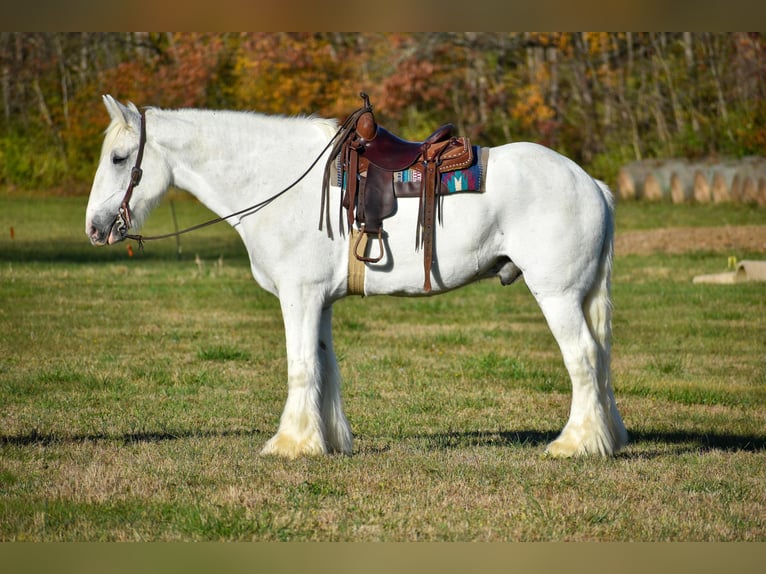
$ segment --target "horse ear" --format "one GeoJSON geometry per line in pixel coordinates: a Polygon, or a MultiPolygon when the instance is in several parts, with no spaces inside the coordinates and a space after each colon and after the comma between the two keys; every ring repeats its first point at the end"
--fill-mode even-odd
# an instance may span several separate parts
{"type": "Polygon", "coordinates": [[[107,94],[102,96],[103,102],[107,111],[109,115],[112,120],[119,119],[125,119],[120,108],[120,105],[111,95],[107,94]]]}
{"type": "Polygon", "coordinates": [[[128,125],[138,127],[140,113],[136,106],[130,101],[127,107],[108,94],[102,96],[106,108],[112,120],[116,120],[121,121],[128,125]]]}

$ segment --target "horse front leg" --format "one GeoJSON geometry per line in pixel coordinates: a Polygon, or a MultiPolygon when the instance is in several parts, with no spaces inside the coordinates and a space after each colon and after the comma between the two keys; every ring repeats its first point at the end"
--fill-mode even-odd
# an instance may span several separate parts
{"type": "Polygon", "coordinates": [[[288,395],[277,432],[264,446],[262,454],[271,454],[294,458],[304,455],[318,455],[326,453],[325,429],[321,414],[322,388],[322,368],[319,355],[319,338],[322,309],[322,302],[309,296],[303,291],[296,293],[280,293],[280,300],[285,328],[288,378],[288,395]]]}

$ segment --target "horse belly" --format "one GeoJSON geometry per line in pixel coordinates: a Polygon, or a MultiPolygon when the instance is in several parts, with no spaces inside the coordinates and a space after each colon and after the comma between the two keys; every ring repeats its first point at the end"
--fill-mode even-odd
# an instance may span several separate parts
{"type": "MultiPolygon", "coordinates": [[[[486,276],[496,257],[491,248],[492,225],[487,225],[489,215],[481,194],[466,194],[446,197],[442,205],[442,221],[435,226],[432,269],[432,295],[456,288],[486,276]]],[[[423,287],[425,276],[423,251],[416,240],[418,199],[400,197],[396,216],[384,222],[384,255],[380,262],[366,265],[365,293],[369,295],[385,294],[396,295],[416,295],[425,294],[423,287]]],[[[370,255],[375,256],[379,248],[377,240],[371,238],[368,247],[370,255]]]]}

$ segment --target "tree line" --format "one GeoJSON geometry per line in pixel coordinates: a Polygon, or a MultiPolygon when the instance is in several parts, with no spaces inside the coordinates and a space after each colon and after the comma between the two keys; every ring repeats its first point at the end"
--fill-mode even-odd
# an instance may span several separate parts
{"type": "Polygon", "coordinates": [[[30,188],[65,186],[88,189],[107,119],[99,95],[108,93],[141,106],[229,108],[284,114],[315,114],[342,119],[360,105],[359,91],[369,93],[381,124],[407,138],[421,138],[442,123],[453,122],[479,145],[495,145],[508,141],[528,140],[545,144],[575,159],[597,176],[613,184],[621,164],[648,158],[766,155],[766,63],[762,33],[635,33],[631,32],[527,33],[28,33],[1,32],[0,41],[0,184],[30,188]]]}

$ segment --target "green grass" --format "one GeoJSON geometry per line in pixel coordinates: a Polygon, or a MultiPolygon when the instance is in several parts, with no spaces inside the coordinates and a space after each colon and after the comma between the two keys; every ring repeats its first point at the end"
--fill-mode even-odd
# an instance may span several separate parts
{"type": "Polygon", "coordinates": [[[670,227],[709,227],[733,225],[766,225],[766,214],[762,208],[754,205],[738,204],[691,204],[675,206],[665,202],[646,202],[625,200],[618,202],[616,209],[617,230],[624,231],[670,227]]]}
{"type": "MultiPolygon", "coordinates": [[[[0,540],[64,541],[137,540],[749,540],[766,540],[766,300],[763,283],[732,286],[692,285],[693,275],[725,270],[727,252],[618,257],[614,270],[614,377],[618,401],[633,441],[616,459],[552,460],[541,454],[563,425],[569,409],[569,383],[556,345],[524,284],[503,288],[495,281],[487,281],[436,298],[349,298],[336,305],[334,324],[347,413],[355,433],[355,454],[286,461],[256,454],[276,428],[286,394],[283,330],[277,300],[258,288],[250,276],[246,254],[233,230],[221,225],[184,237],[180,259],[173,240],[147,245],[147,252],[129,257],[124,244],[108,249],[91,248],[82,232],[85,198],[37,197],[0,193],[0,540]],[[368,329],[381,337],[372,345],[358,344],[368,329]]],[[[618,230],[672,225],[763,224],[762,212],[737,207],[647,206],[626,203],[618,208],[618,230]]],[[[182,227],[205,219],[210,213],[177,195],[173,201],[182,227]]],[[[173,229],[168,202],[154,212],[146,233],[173,229]]],[[[763,252],[737,255],[763,259],[763,252]]]]}

